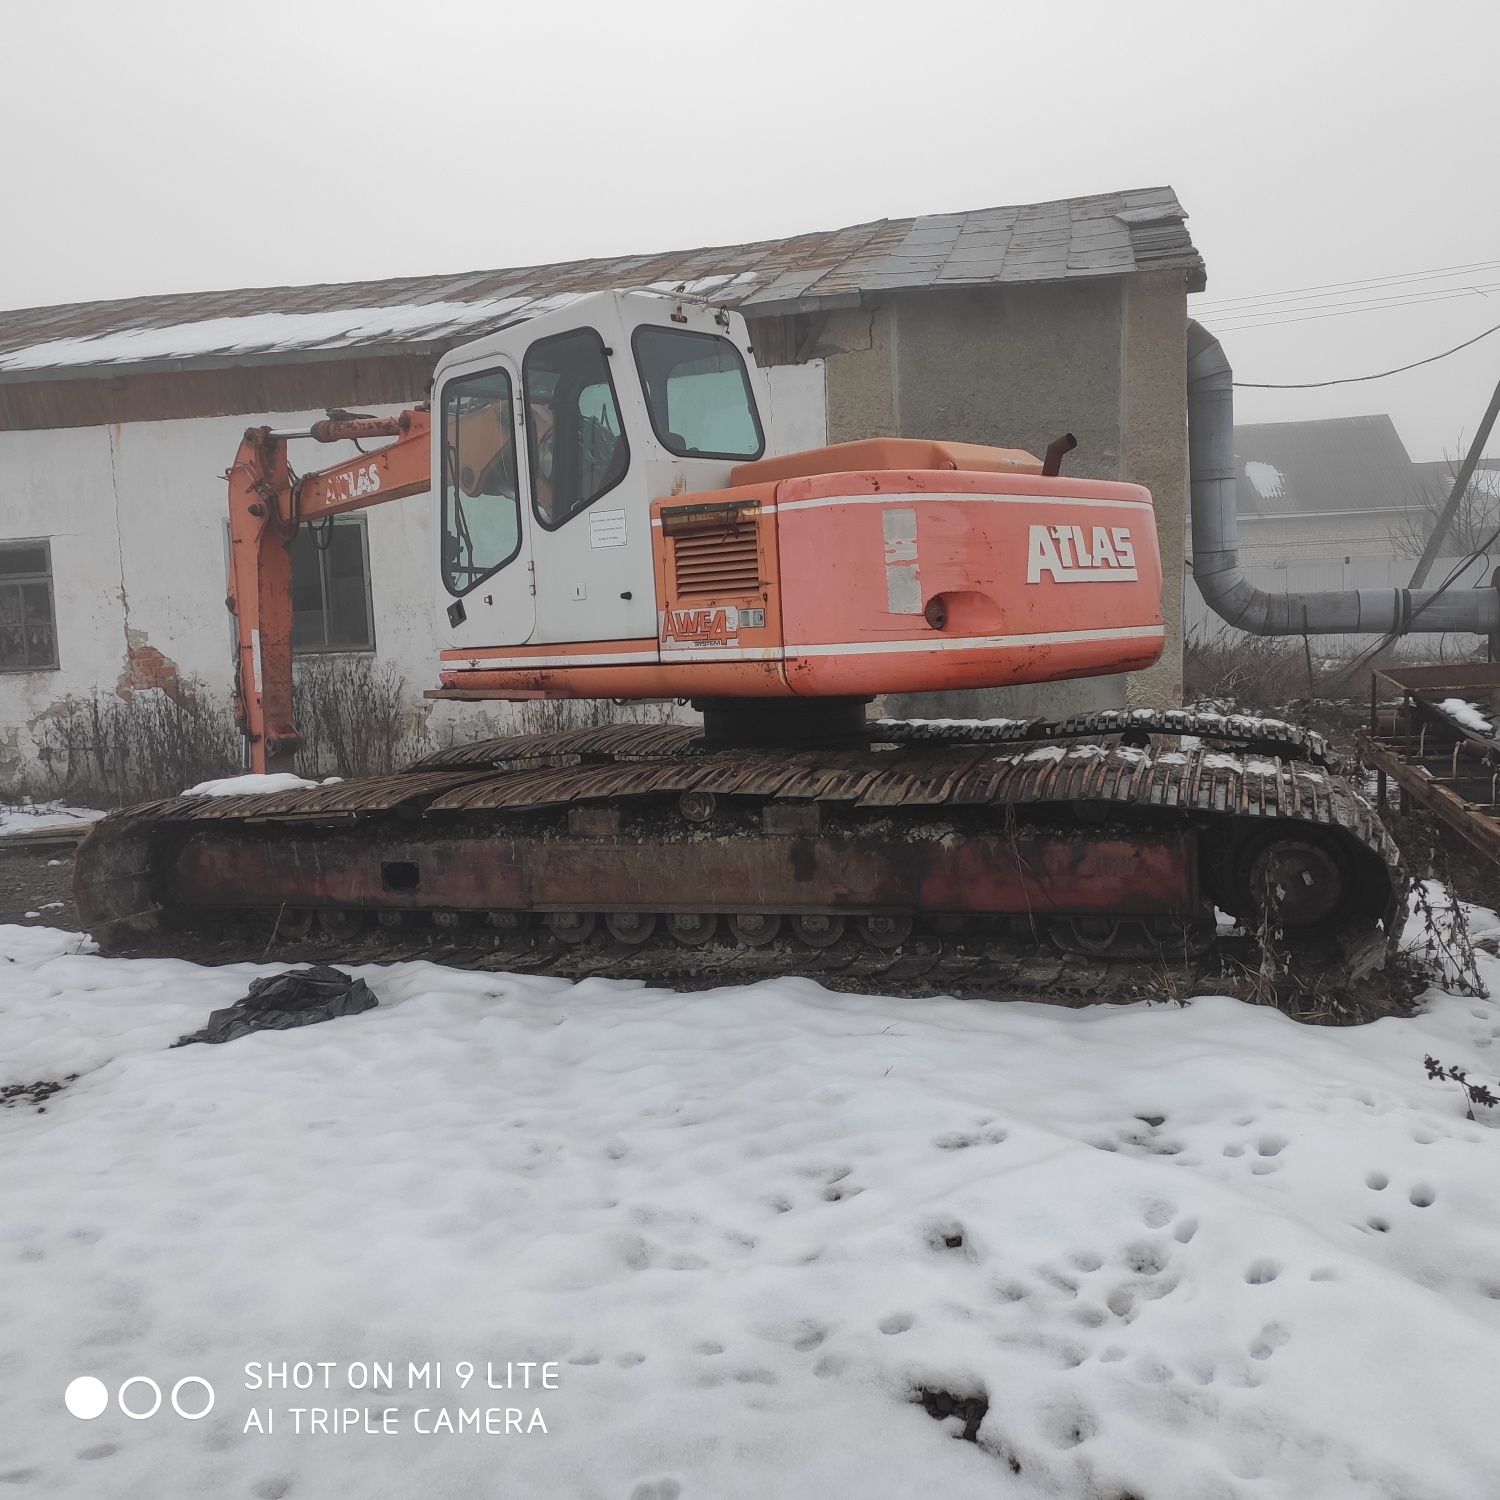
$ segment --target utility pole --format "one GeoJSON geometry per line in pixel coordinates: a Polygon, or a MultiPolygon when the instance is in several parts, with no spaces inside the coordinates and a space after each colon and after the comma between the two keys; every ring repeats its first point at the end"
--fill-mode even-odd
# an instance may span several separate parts
{"type": "Polygon", "coordinates": [[[1423,585],[1447,535],[1462,499],[1467,490],[1500,411],[1500,383],[1498,383],[1456,479],[1451,493],[1431,532],[1408,586],[1414,589],[1423,585]]]}

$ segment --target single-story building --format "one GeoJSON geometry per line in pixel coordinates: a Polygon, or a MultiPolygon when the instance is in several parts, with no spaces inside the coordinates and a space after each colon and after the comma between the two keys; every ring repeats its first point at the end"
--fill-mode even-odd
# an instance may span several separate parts
{"type": "MultiPolygon", "coordinates": [[[[779,444],[786,450],[886,433],[1042,449],[1060,431],[1078,436],[1069,472],[1144,483],[1154,494],[1165,577],[1166,654],[1151,672],[983,696],[985,711],[1059,712],[1181,698],[1181,588],[1187,481],[1185,410],[1186,297],[1206,282],[1177,197],[1165,186],[1039,204],[877,222],[757,244],[378,282],[169,295],[0,313],[0,789],[37,775],[55,723],[91,699],[177,691],[185,680],[227,700],[231,684],[230,630],[224,607],[226,540],[224,472],[246,425],[298,426],[334,408],[386,415],[426,397],[436,359],[453,345],[588,290],[643,285],[712,295],[747,316],[757,360],[768,368],[779,444]]],[[[422,703],[421,689],[434,684],[445,622],[433,607],[436,549],[433,505],[419,498],[342,518],[325,538],[299,537],[295,557],[296,646],[307,655],[365,653],[403,679],[411,704],[438,723],[451,706],[422,703]]],[[[354,451],[304,444],[292,461],[319,468],[354,451]]]]}

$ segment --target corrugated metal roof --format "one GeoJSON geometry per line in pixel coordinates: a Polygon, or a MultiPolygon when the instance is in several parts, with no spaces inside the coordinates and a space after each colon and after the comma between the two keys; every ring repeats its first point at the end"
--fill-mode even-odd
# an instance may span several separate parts
{"type": "Polygon", "coordinates": [[[1409,508],[1418,499],[1421,481],[1388,414],[1344,418],[1237,426],[1234,433],[1238,512],[1247,518],[1409,508]]]}
{"type": "Polygon", "coordinates": [[[181,294],[0,312],[0,381],[80,375],[93,368],[183,368],[307,358],[326,350],[437,349],[597,289],[647,285],[704,294],[758,316],[856,304],[865,293],[1104,276],[1154,269],[1181,269],[1189,291],[1204,287],[1204,264],[1186,229],[1184,211],[1169,186],[1033,204],[876,222],[782,240],[453,275],[314,286],[181,294]]]}

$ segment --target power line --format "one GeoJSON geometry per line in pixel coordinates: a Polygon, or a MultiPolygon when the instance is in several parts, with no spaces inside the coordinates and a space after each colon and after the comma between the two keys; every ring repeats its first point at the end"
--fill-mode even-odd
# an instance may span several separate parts
{"type": "Polygon", "coordinates": [[[1438,354],[1395,368],[1371,374],[1314,382],[1290,383],[1267,383],[1234,381],[1236,388],[1267,389],[1314,389],[1353,383],[1360,383],[1384,378],[1439,361],[1465,349],[1500,330],[1500,324],[1496,324],[1462,343],[1438,354]]]}
{"type": "Polygon", "coordinates": [[[1281,292],[1252,294],[1236,298],[1214,299],[1198,304],[1198,310],[1225,309],[1238,304],[1290,299],[1322,292],[1335,292],[1409,280],[1458,274],[1462,272],[1488,269],[1500,263],[1494,260],[1440,268],[1427,268],[1422,270],[1297,288],[1281,292]]]}
{"type": "Polygon", "coordinates": [[[1287,311],[1294,314],[1286,316],[1248,317],[1215,325],[1223,332],[1254,328],[1270,327],[1426,304],[1446,300],[1454,300],[1472,295],[1484,295],[1500,288],[1500,282],[1457,288],[1429,289],[1424,292],[1356,303],[1329,303],[1322,308],[1316,307],[1287,311]]]}

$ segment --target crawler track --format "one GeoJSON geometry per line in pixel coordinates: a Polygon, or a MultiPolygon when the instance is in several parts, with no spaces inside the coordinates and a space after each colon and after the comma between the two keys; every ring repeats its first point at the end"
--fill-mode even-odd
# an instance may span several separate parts
{"type": "Polygon", "coordinates": [[[1335,771],[1319,738],[1271,721],[1177,712],[1096,716],[1063,724],[876,720],[870,748],[766,752],[706,747],[694,728],[625,726],[487,741],[434,754],[402,774],[254,797],[175,799],[113,814],[79,848],[76,885],[80,914],[107,947],[224,961],[268,954],[361,962],[422,956],[484,968],[641,978],[688,988],[797,972],[843,988],[1019,995],[1069,1003],[1231,989],[1327,1020],[1379,1013],[1401,1004],[1403,984],[1380,978],[1404,887],[1394,848],[1371,808],[1335,771]],[[1240,920],[1238,936],[1216,932],[1215,907],[1240,920]]]}

